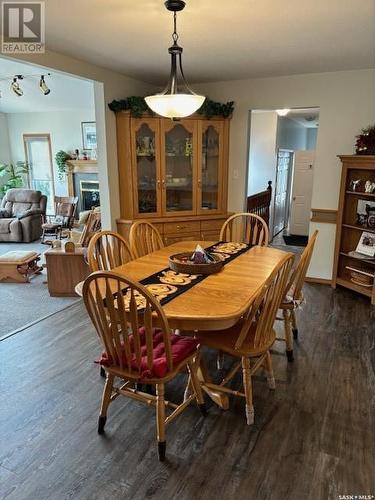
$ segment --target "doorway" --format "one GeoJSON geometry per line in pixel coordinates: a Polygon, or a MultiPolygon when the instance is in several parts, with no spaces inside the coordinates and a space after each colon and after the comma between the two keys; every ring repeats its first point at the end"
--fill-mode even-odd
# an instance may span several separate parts
{"type": "Polygon", "coordinates": [[[248,172],[248,195],[252,195],[266,188],[268,181],[272,181],[273,193],[271,202],[270,227],[270,235],[280,243],[285,244],[284,239],[291,239],[302,246],[307,239],[309,231],[314,165],[319,119],[319,108],[294,108],[296,109],[264,110],[251,110],[248,172]]]}
{"type": "Polygon", "coordinates": [[[294,156],[293,180],[290,204],[289,234],[303,236],[308,235],[309,229],[309,224],[311,205],[313,177],[313,171],[315,156],[315,151],[295,151],[294,156]]]}

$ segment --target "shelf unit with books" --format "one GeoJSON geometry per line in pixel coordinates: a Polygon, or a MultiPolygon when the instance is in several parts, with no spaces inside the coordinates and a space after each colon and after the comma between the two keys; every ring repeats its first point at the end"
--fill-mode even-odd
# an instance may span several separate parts
{"type": "Polygon", "coordinates": [[[375,258],[355,253],[360,240],[363,241],[364,233],[368,233],[367,241],[369,245],[369,253],[373,244],[375,250],[375,192],[365,192],[367,180],[375,189],[375,156],[355,155],[340,155],[339,157],[342,162],[342,172],[336,236],[334,270],[332,287],[339,285],[366,296],[370,298],[372,305],[375,305],[375,258]]]}

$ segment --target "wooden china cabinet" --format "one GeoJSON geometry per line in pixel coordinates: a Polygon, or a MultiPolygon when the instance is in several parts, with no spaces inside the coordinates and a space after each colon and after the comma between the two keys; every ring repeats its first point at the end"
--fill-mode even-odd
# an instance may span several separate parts
{"type": "Polygon", "coordinates": [[[117,134],[121,213],[121,217],[117,222],[119,232],[126,237],[134,220],[147,219],[157,227],[167,245],[180,240],[213,240],[218,239],[221,226],[228,216],[227,207],[228,152],[229,140],[229,119],[215,117],[209,120],[196,115],[178,121],[157,117],[145,116],[141,118],[132,118],[128,111],[117,113],[117,134]]]}

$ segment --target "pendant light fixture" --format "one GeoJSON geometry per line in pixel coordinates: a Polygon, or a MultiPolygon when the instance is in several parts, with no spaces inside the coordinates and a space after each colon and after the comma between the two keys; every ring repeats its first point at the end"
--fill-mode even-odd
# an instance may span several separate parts
{"type": "Polygon", "coordinates": [[[161,94],[152,95],[144,98],[147,104],[156,114],[170,118],[177,119],[189,116],[199,109],[203,103],[206,97],[195,94],[189,86],[185,79],[182,67],[182,56],[183,48],[178,45],[177,22],[177,12],[183,10],[185,6],[185,1],[181,0],[167,0],[164,5],[169,11],[173,12],[174,20],[174,31],[172,35],[173,45],[167,50],[171,56],[171,71],[169,80],[164,90],[161,94]]]}

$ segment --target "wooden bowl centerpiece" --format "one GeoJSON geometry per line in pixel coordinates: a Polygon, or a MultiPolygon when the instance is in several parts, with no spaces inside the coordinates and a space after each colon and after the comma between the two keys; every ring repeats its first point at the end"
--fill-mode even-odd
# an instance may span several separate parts
{"type": "Polygon", "coordinates": [[[208,254],[204,252],[202,257],[197,256],[197,250],[194,252],[186,252],[172,255],[169,259],[169,266],[174,272],[189,274],[205,274],[205,275],[217,273],[222,269],[224,263],[221,257],[216,254],[208,254]]]}

